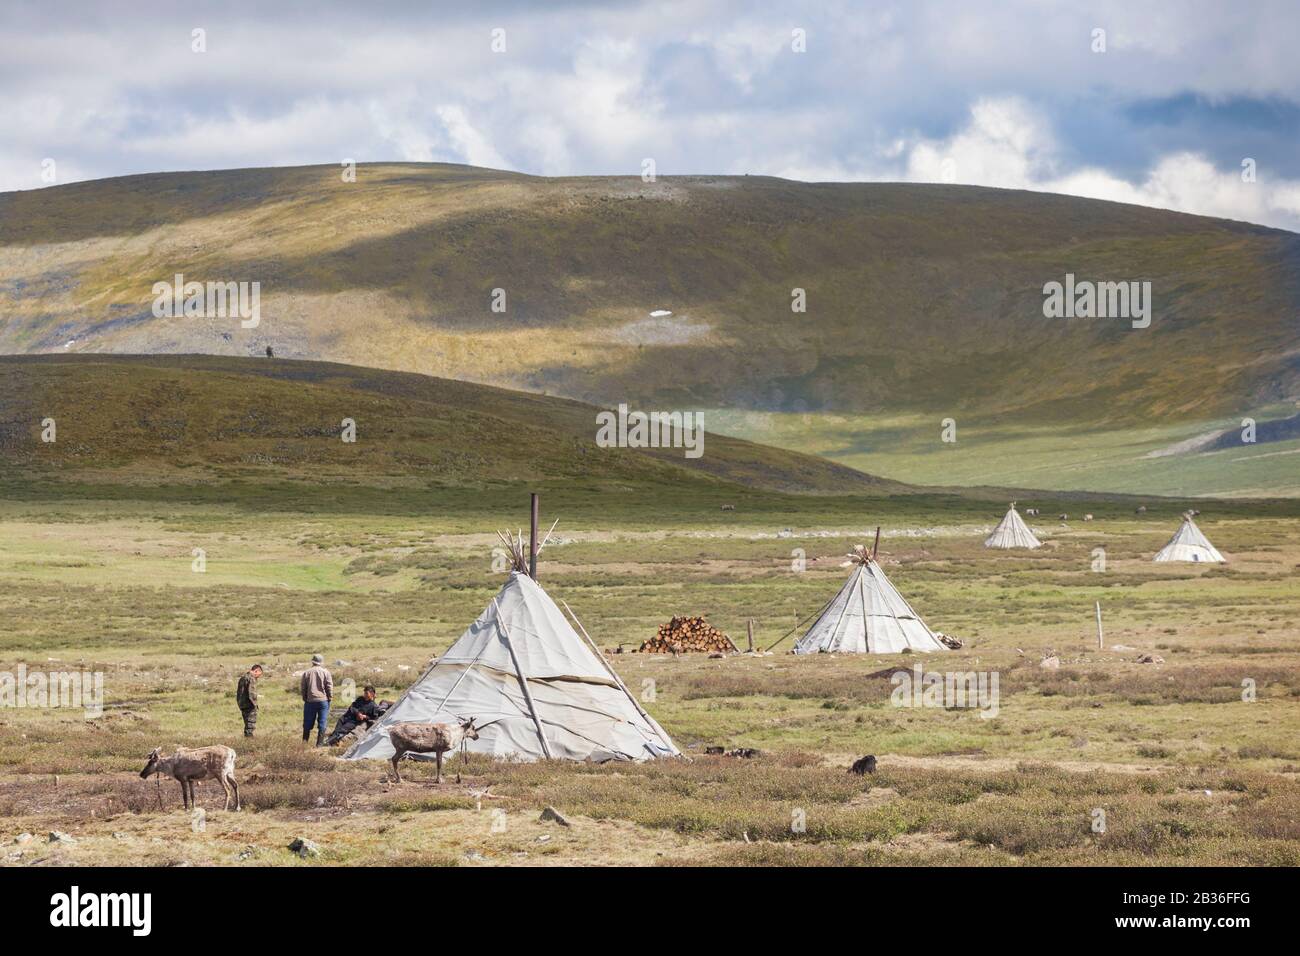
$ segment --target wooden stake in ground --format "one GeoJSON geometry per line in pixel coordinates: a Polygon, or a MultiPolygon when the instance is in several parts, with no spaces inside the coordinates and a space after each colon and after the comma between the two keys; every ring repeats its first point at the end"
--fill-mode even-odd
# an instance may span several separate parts
{"type": "Polygon", "coordinates": [[[751,617],[747,622],[747,630],[748,652],[752,653],[754,650],[754,621],[751,617]]]}
{"type": "Polygon", "coordinates": [[[1097,632],[1097,645],[1099,651],[1104,649],[1104,644],[1101,609],[1099,600],[1095,604],[1097,632]]]}

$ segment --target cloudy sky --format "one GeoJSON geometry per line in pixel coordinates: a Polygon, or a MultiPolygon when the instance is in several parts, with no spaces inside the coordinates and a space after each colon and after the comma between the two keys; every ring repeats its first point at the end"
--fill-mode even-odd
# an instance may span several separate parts
{"type": "Polygon", "coordinates": [[[943,181],[1063,192],[1222,216],[1300,230],[1300,4],[1292,0],[1203,0],[854,2],[521,3],[381,2],[240,3],[5,2],[0,21],[0,191],[151,171],[392,160],[462,162],[541,174],[640,174],[644,158],[654,158],[658,174],[749,173],[812,180],[943,181]],[[1254,181],[1242,181],[1245,161],[1253,161],[1254,181]],[[202,30],[205,52],[195,52],[195,30],[202,30]]]}

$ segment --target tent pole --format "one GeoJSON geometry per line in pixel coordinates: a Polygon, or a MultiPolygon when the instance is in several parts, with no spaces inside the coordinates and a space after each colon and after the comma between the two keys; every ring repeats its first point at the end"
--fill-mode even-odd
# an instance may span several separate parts
{"type": "Polygon", "coordinates": [[[435,714],[441,711],[464,678],[478,662],[488,645],[485,643],[475,658],[462,672],[437,707],[435,714]]]}
{"type": "Polygon", "coordinates": [[[656,731],[663,743],[673,750],[678,749],[673,746],[657,723],[640,705],[630,692],[620,677],[606,660],[566,601],[561,599],[561,603],[606,670],[619,686],[638,712],[656,731]]]}
{"type": "Polygon", "coordinates": [[[801,620],[797,620],[796,624],[771,644],[764,648],[764,652],[770,651],[776,646],[796,631],[802,625],[812,620],[820,618],[834,600],[834,596],[823,604],[819,610],[801,620]]]}
{"type": "MultiPolygon", "coordinates": [[[[847,611],[848,605],[851,598],[851,589],[850,595],[846,596],[845,604],[842,608],[835,625],[832,630],[831,637],[833,644],[840,626],[847,611]]],[[[860,575],[864,566],[859,564],[857,573],[860,575]]],[[[836,649],[833,645],[831,651],[836,649]]]]}
{"type": "Polygon", "coordinates": [[[870,614],[864,580],[865,574],[859,574],[858,581],[858,588],[860,600],[862,607],[864,653],[870,653],[875,652],[872,646],[872,640],[870,614]]]}
{"type": "Polygon", "coordinates": [[[539,495],[531,492],[530,499],[530,542],[529,575],[533,580],[537,579],[538,529],[539,503],[539,495]]]}
{"type": "Polygon", "coordinates": [[[497,622],[505,639],[523,694],[528,705],[530,714],[533,719],[542,749],[547,759],[553,759],[546,739],[526,680],[520,668],[515,651],[495,596],[492,603],[496,613],[497,622]]]}

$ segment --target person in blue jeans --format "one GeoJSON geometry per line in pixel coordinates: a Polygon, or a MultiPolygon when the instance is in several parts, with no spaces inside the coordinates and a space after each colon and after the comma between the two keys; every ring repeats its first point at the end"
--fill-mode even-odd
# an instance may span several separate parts
{"type": "Polygon", "coordinates": [[[308,742],[313,724],[317,727],[316,747],[323,746],[332,695],[332,675],[323,665],[323,656],[319,653],[312,656],[312,666],[303,673],[301,680],[301,694],[304,702],[303,733],[303,742],[308,742]]]}

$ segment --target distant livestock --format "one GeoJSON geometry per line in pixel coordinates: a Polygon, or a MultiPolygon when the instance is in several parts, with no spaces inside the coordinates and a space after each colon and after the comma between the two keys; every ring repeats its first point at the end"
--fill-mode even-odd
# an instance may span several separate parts
{"type": "Polygon", "coordinates": [[[175,754],[163,758],[161,748],[156,748],[150,752],[146,766],[140,773],[141,778],[147,779],[151,774],[166,774],[177,780],[181,784],[184,809],[189,809],[195,804],[194,781],[206,779],[215,779],[221,784],[225,797],[224,809],[229,810],[233,792],[234,810],[240,810],[238,787],[234,776],[236,752],[228,746],[215,745],[206,747],[190,749],[178,748],[175,754]]]}
{"type": "Polygon", "coordinates": [[[1144,505],[1138,507],[1135,512],[1137,514],[1145,514],[1147,510],[1146,506],[1144,505]]]}
{"type": "Polygon", "coordinates": [[[463,723],[437,723],[403,722],[393,724],[388,730],[388,737],[395,751],[391,761],[397,782],[402,782],[398,768],[399,761],[408,753],[435,753],[438,785],[443,782],[442,772],[444,753],[456,749],[465,739],[476,740],[480,737],[474,726],[474,717],[463,723]]]}
{"type": "Polygon", "coordinates": [[[1083,521],[1088,522],[1093,520],[1093,516],[1090,512],[1083,515],[1083,521]]]}
{"type": "Polygon", "coordinates": [[[1026,509],[1025,514],[1029,516],[1038,516],[1040,513],[1039,509],[1026,509]]]}
{"type": "Polygon", "coordinates": [[[726,511],[734,511],[735,509],[734,504],[725,504],[721,506],[721,510],[725,512],[726,511]]]}
{"type": "Polygon", "coordinates": [[[1068,513],[1062,513],[1058,516],[1060,521],[1068,521],[1068,513]]]}

